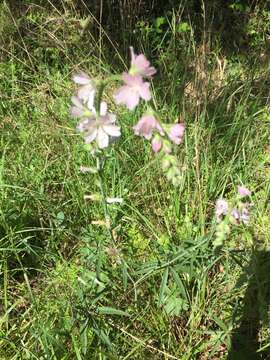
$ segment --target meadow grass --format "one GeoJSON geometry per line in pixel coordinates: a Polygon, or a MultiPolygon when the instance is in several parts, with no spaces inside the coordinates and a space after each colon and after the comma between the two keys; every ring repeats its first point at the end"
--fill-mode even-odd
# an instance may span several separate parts
{"type": "MultiPolygon", "coordinates": [[[[80,165],[95,165],[75,130],[76,122],[69,116],[70,98],[74,90],[70,75],[80,67],[94,76],[104,76],[125,62],[118,51],[116,66],[107,55],[118,47],[100,25],[97,37],[91,28],[86,31],[78,25],[82,15],[65,0],[61,11],[49,1],[47,7],[29,3],[25,17],[17,19],[5,2],[2,6],[1,23],[2,53],[0,67],[1,158],[0,163],[1,208],[0,217],[1,256],[0,260],[1,282],[0,359],[182,359],[225,359],[230,351],[233,332],[241,322],[245,306],[245,294],[252,280],[257,282],[258,302],[263,318],[258,329],[259,354],[266,359],[270,348],[270,335],[265,308],[269,305],[267,269],[256,271],[261,254],[265,254],[267,264],[270,241],[269,202],[270,192],[269,170],[270,160],[269,135],[270,114],[269,103],[269,66],[258,62],[251,65],[247,57],[227,58],[215,47],[211,52],[200,48],[192,32],[176,34],[173,17],[164,35],[156,37],[162,55],[154,61],[159,70],[154,90],[156,103],[162,107],[162,114],[170,122],[180,116],[184,117],[186,127],[185,140],[177,152],[183,174],[180,187],[174,188],[162,174],[158,160],[153,156],[149,144],[133,135],[132,128],[140,114],[140,110],[128,114],[122,108],[118,117],[123,129],[121,139],[109,149],[104,173],[106,193],[111,197],[124,197],[123,205],[110,205],[116,249],[103,227],[91,224],[104,218],[100,204],[84,200],[84,195],[99,191],[95,175],[80,174],[80,165]],[[243,184],[252,190],[253,207],[250,223],[246,226],[235,226],[219,252],[214,252],[212,243],[215,236],[214,210],[217,197],[232,197],[238,184],[243,184]]],[[[151,48],[151,37],[142,41],[142,48],[151,48]]],[[[108,89],[107,99],[113,90],[108,89]]]]}

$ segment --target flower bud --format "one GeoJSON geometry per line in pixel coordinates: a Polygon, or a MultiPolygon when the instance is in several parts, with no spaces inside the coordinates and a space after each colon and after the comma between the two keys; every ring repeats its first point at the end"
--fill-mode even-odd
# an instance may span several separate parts
{"type": "Polygon", "coordinates": [[[102,199],[100,194],[90,194],[88,195],[84,195],[84,199],[86,200],[90,200],[96,202],[102,201],[100,200],[102,199]]]}

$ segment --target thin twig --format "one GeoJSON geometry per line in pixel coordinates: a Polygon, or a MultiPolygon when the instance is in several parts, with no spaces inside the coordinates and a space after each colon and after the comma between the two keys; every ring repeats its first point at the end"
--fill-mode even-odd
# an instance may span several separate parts
{"type": "Polygon", "coordinates": [[[127,335],[137,342],[141,343],[143,346],[167,357],[168,358],[172,359],[179,360],[180,358],[174,356],[151,345],[135,336],[136,335],[131,334],[124,329],[118,326],[112,322],[110,322],[111,325],[116,328],[120,331],[126,335],[127,335]]]}

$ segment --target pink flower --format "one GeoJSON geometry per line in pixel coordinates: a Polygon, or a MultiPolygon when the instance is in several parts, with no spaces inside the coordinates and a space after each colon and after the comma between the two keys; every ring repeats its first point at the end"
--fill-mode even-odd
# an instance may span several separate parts
{"type": "Polygon", "coordinates": [[[116,115],[107,113],[107,104],[104,102],[102,102],[100,108],[100,113],[99,117],[94,109],[92,116],[88,117],[78,124],[77,129],[82,132],[86,143],[90,143],[95,140],[96,140],[98,147],[102,149],[108,147],[109,143],[109,136],[115,137],[119,137],[121,135],[120,131],[120,127],[115,125],[116,115]]]}
{"type": "Polygon", "coordinates": [[[152,133],[154,129],[158,130],[161,135],[165,134],[164,133],[162,128],[159,123],[155,118],[154,116],[150,115],[144,115],[133,128],[135,135],[138,135],[144,137],[148,140],[150,140],[152,136],[152,133]]]}
{"type": "Polygon", "coordinates": [[[132,75],[139,75],[145,77],[151,78],[156,72],[156,70],[154,67],[150,66],[150,63],[143,54],[137,55],[134,52],[133,47],[130,47],[131,55],[131,67],[129,73],[132,75]]]}
{"type": "Polygon", "coordinates": [[[216,202],[216,207],[215,211],[218,221],[221,221],[222,217],[228,213],[229,206],[227,201],[223,199],[218,199],[216,202]]]}
{"type": "Polygon", "coordinates": [[[88,117],[92,115],[93,113],[93,104],[91,104],[90,99],[87,105],[84,105],[81,101],[77,96],[73,96],[71,99],[73,105],[71,108],[70,112],[73,117],[78,118],[88,117]]]}
{"type": "Polygon", "coordinates": [[[95,85],[93,81],[87,74],[83,72],[79,72],[79,73],[73,75],[73,80],[76,84],[81,85],[78,90],[77,97],[85,103],[94,99],[94,97],[96,90],[95,85]]]}
{"type": "Polygon", "coordinates": [[[168,136],[172,142],[173,142],[178,145],[182,142],[182,139],[184,135],[185,128],[185,124],[183,123],[179,123],[172,125],[170,129],[169,128],[168,136]]]}
{"type": "Polygon", "coordinates": [[[231,212],[231,216],[237,221],[237,223],[243,222],[244,224],[248,224],[248,223],[250,219],[249,210],[248,205],[244,205],[242,209],[240,210],[235,209],[237,208],[233,208],[231,212]]]}
{"type": "Polygon", "coordinates": [[[147,82],[143,82],[142,76],[136,75],[131,75],[127,73],[123,73],[122,78],[125,84],[125,85],[118,89],[114,96],[114,101],[115,99],[116,104],[125,104],[129,110],[133,110],[139,103],[140,98],[144,99],[145,101],[149,101],[151,98],[150,88],[149,90],[150,84],[147,82]]]}
{"type": "Polygon", "coordinates": [[[248,206],[245,205],[242,210],[241,213],[240,220],[241,218],[241,220],[244,224],[248,224],[248,223],[250,219],[249,209],[248,206]]]}
{"type": "Polygon", "coordinates": [[[243,186],[238,186],[237,189],[240,196],[243,197],[249,196],[251,195],[251,191],[247,188],[243,186]]]}
{"type": "Polygon", "coordinates": [[[152,150],[156,153],[157,153],[161,150],[162,146],[162,138],[161,140],[160,136],[155,136],[152,140],[151,144],[152,146],[152,150]]]}

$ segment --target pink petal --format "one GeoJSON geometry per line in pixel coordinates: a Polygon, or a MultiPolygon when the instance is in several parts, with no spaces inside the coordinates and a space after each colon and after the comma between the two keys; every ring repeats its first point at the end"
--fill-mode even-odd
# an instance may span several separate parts
{"type": "Polygon", "coordinates": [[[80,87],[78,91],[78,98],[85,102],[89,102],[90,98],[91,100],[91,106],[93,106],[95,91],[91,86],[89,88],[89,85],[85,85],[81,87],[80,87]]]}
{"type": "Polygon", "coordinates": [[[183,135],[184,137],[185,126],[182,122],[181,124],[176,124],[172,125],[168,133],[168,135],[171,141],[178,145],[182,142],[183,135]]]}
{"type": "Polygon", "coordinates": [[[220,220],[222,216],[227,214],[228,213],[229,205],[227,201],[223,199],[218,199],[216,202],[216,208],[215,212],[218,219],[220,220]]]}
{"type": "Polygon", "coordinates": [[[107,113],[107,103],[105,102],[101,102],[100,107],[100,114],[101,116],[105,116],[107,113]]]}
{"type": "Polygon", "coordinates": [[[140,75],[147,77],[150,77],[156,73],[156,72],[155,68],[150,66],[150,63],[143,54],[141,54],[137,56],[135,61],[135,65],[139,70],[140,75]]]}
{"type": "Polygon", "coordinates": [[[242,210],[241,217],[241,219],[244,224],[248,224],[249,220],[250,220],[249,209],[246,207],[245,206],[242,210]]]}
{"type": "Polygon", "coordinates": [[[157,122],[153,115],[146,115],[144,116],[143,116],[133,128],[135,135],[143,136],[144,137],[148,140],[150,140],[152,136],[152,132],[153,130],[156,126],[157,122]]]}
{"type": "Polygon", "coordinates": [[[79,123],[77,126],[77,130],[81,132],[83,132],[90,131],[90,133],[95,126],[95,120],[94,122],[93,118],[87,118],[80,122],[79,123]]]}
{"type": "Polygon", "coordinates": [[[105,132],[109,135],[115,137],[119,137],[121,135],[120,128],[119,126],[113,125],[103,125],[102,127],[105,132]]]}
{"type": "Polygon", "coordinates": [[[134,68],[134,72],[139,75],[147,77],[150,77],[156,73],[156,71],[154,67],[150,66],[150,63],[143,54],[136,55],[134,52],[133,47],[130,47],[131,55],[131,67],[134,68]]]}
{"type": "Polygon", "coordinates": [[[90,77],[84,72],[80,72],[76,74],[74,74],[72,78],[74,82],[81,85],[85,85],[90,83],[91,81],[90,77]]]}
{"type": "Polygon", "coordinates": [[[146,82],[139,88],[139,93],[142,98],[146,101],[149,101],[151,98],[150,87],[150,83],[146,82]]]}
{"type": "Polygon", "coordinates": [[[131,86],[131,87],[136,86],[139,82],[140,84],[140,79],[142,80],[139,76],[131,75],[125,72],[122,75],[122,79],[126,85],[131,86]]]}
{"type": "Polygon", "coordinates": [[[114,114],[108,114],[107,119],[107,123],[110,124],[114,124],[116,121],[116,115],[114,114]]]}
{"type": "Polygon", "coordinates": [[[81,109],[75,106],[73,106],[70,111],[71,115],[76,118],[77,117],[82,117],[84,113],[85,112],[81,109]]]}
{"type": "Polygon", "coordinates": [[[238,210],[234,208],[233,208],[231,212],[231,216],[232,216],[237,220],[241,219],[240,218],[240,214],[238,210]]]}
{"type": "Polygon", "coordinates": [[[126,104],[127,108],[130,110],[134,110],[135,108],[139,103],[139,94],[134,92],[133,92],[127,97],[126,104]]]}
{"type": "Polygon", "coordinates": [[[82,103],[78,97],[77,96],[73,96],[72,95],[71,100],[73,104],[74,105],[79,108],[84,109],[84,107],[82,103]]]}
{"type": "Polygon", "coordinates": [[[119,104],[125,103],[126,99],[126,94],[129,89],[129,87],[127,86],[123,86],[119,88],[113,96],[116,103],[116,104],[120,105],[119,104]]]}
{"type": "Polygon", "coordinates": [[[86,144],[90,143],[96,138],[97,134],[97,129],[95,128],[93,128],[92,132],[88,132],[84,139],[85,139],[85,143],[88,143],[86,144]]]}
{"type": "Polygon", "coordinates": [[[237,187],[239,195],[242,197],[250,196],[251,195],[251,191],[247,188],[243,186],[239,186],[237,187]]]}
{"type": "Polygon", "coordinates": [[[99,148],[104,148],[108,147],[109,143],[109,137],[102,128],[99,128],[98,131],[96,139],[97,143],[99,148]]]}
{"type": "Polygon", "coordinates": [[[161,139],[154,138],[152,141],[152,148],[155,153],[159,152],[162,146],[162,142],[161,139]]]}
{"type": "Polygon", "coordinates": [[[118,90],[114,96],[114,101],[115,99],[116,104],[124,104],[129,108],[127,109],[132,110],[138,105],[139,101],[139,94],[137,93],[131,88],[127,86],[123,86],[118,90]]]}

